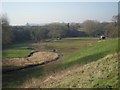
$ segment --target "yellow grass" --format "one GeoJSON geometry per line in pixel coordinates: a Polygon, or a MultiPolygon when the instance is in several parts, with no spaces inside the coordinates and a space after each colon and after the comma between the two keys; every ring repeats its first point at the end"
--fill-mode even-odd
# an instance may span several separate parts
{"type": "Polygon", "coordinates": [[[57,57],[58,59],[58,54],[57,53],[49,52],[38,52],[34,53],[31,57],[21,58],[4,58],[3,61],[3,65],[2,63],[3,67],[3,71],[8,70],[18,69],[18,68],[30,65],[35,64],[40,64],[47,61],[51,61],[56,59],[57,57]]]}

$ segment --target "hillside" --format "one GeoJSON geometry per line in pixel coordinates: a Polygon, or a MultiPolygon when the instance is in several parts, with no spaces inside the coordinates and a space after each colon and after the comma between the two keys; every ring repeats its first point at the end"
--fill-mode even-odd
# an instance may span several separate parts
{"type": "MultiPolygon", "coordinates": [[[[109,66],[108,69],[105,69],[104,66],[97,66],[96,64],[96,69],[93,64],[91,65],[90,63],[97,62],[108,55],[118,52],[118,39],[113,39],[99,40],[96,38],[64,38],[66,39],[58,40],[53,40],[49,42],[38,43],[28,44],[31,45],[35,50],[42,51],[49,51],[54,48],[56,48],[58,51],[55,53],[62,54],[63,56],[62,60],[55,61],[45,65],[42,65],[34,67],[21,70],[9,73],[3,74],[3,84],[2,84],[4,88],[9,87],[9,88],[14,87],[38,87],[82,87],[111,87],[109,84],[107,86],[101,85],[103,84],[98,85],[96,80],[100,77],[98,76],[97,78],[95,74],[96,73],[99,73],[96,71],[100,71],[99,74],[102,75],[101,70],[109,71],[109,66]],[[89,65],[92,66],[91,69],[90,69],[84,66],[89,65]],[[93,77],[92,80],[88,78],[91,78],[87,76],[89,76],[93,77]],[[89,70],[89,73],[84,75],[85,72],[88,72],[89,70]],[[92,82],[94,83],[92,85],[88,85],[92,82]],[[76,83],[82,84],[80,86],[76,83]],[[92,72],[94,71],[95,71],[95,73],[94,72],[92,76],[92,72]],[[79,80],[80,77],[82,77],[79,82],[79,80]],[[17,77],[14,76],[16,75],[17,77]]],[[[17,48],[21,50],[21,54],[25,49],[26,51],[28,47],[24,46],[24,44],[20,45],[18,45],[21,47],[10,48],[14,51],[10,53],[15,53],[15,52],[17,48]]],[[[110,61],[106,63],[107,66],[107,63],[111,66],[114,63],[111,61],[110,63],[110,61]]],[[[4,51],[10,55],[9,50],[9,48],[8,50],[4,51]]],[[[23,56],[20,54],[16,53],[16,56],[19,55],[23,56]]],[[[115,86],[111,84],[113,88],[114,87],[116,87],[116,84],[115,86]]],[[[101,80],[105,80],[107,83],[107,80],[103,79],[101,80]]],[[[98,81],[99,83],[103,81],[98,81]]],[[[111,60],[113,59],[110,57],[111,60]]],[[[115,56],[116,58],[118,57],[116,56],[115,56]]],[[[114,80],[117,81],[117,80],[118,79],[114,80]]],[[[27,52],[26,55],[28,54],[27,52]]]]}
{"type": "Polygon", "coordinates": [[[26,82],[24,85],[24,87],[28,88],[32,87],[43,88],[50,88],[48,87],[55,88],[117,88],[118,86],[118,64],[117,53],[108,55],[105,57],[96,61],[92,62],[82,66],[80,65],[75,66],[68,69],[60,72],[56,74],[53,74],[49,76],[41,82],[41,80],[33,78],[31,80],[33,81],[26,82]]]}

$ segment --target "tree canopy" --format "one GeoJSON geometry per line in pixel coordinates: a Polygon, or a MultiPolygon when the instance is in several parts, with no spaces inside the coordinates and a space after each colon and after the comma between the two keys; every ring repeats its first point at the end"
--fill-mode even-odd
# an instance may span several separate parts
{"type": "Polygon", "coordinates": [[[85,22],[81,23],[52,23],[47,25],[41,26],[38,25],[36,26],[27,25],[23,26],[11,26],[9,25],[9,21],[7,15],[4,15],[0,17],[0,20],[2,20],[2,42],[3,46],[7,46],[5,45],[16,42],[24,42],[28,41],[39,42],[48,39],[64,38],[67,37],[97,37],[99,35],[104,35],[111,38],[114,37],[118,37],[119,18],[119,16],[113,16],[112,21],[114,22],[101,22],[93,20],[86,20],[85,22]]]}

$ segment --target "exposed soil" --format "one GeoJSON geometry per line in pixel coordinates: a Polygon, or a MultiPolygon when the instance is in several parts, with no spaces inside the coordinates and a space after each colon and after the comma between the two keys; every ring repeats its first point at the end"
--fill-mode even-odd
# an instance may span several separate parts
{"type": "Polygon", "coordinates": [[[56,54],[58,53],[50,52],[36,52],[34,53],[29,53],[31,54],[27,56],[29,57],[23,58],[3,58],[2,63],[3,68],[2,66],[3,73],[4,72],[8,72],[9,71],[16,70],[28,67],[33,66],[40,65],[51,62],[52,61],[59,59],[60,55],[56,54]]]}
{"type": "Polygon", "coordinates": [[[89,42],[88,45],[89,46],[93,46],[93,43],[89,42]]]}

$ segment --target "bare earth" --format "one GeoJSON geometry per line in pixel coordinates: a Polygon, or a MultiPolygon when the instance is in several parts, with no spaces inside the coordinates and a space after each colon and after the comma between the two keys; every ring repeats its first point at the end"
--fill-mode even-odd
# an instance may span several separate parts
{"type": "Polygon", "coordinates": [[[4,58],[2,61],[3,71],[9,70],[13,70],[18,69],[22,67],[24,67],[30,65],[40,64],[47,61],[51,61],[57,59],[58,58],[58,54],[53,52],[38,52],[34,53],[31,57],[21,58],[4,58]]]}

